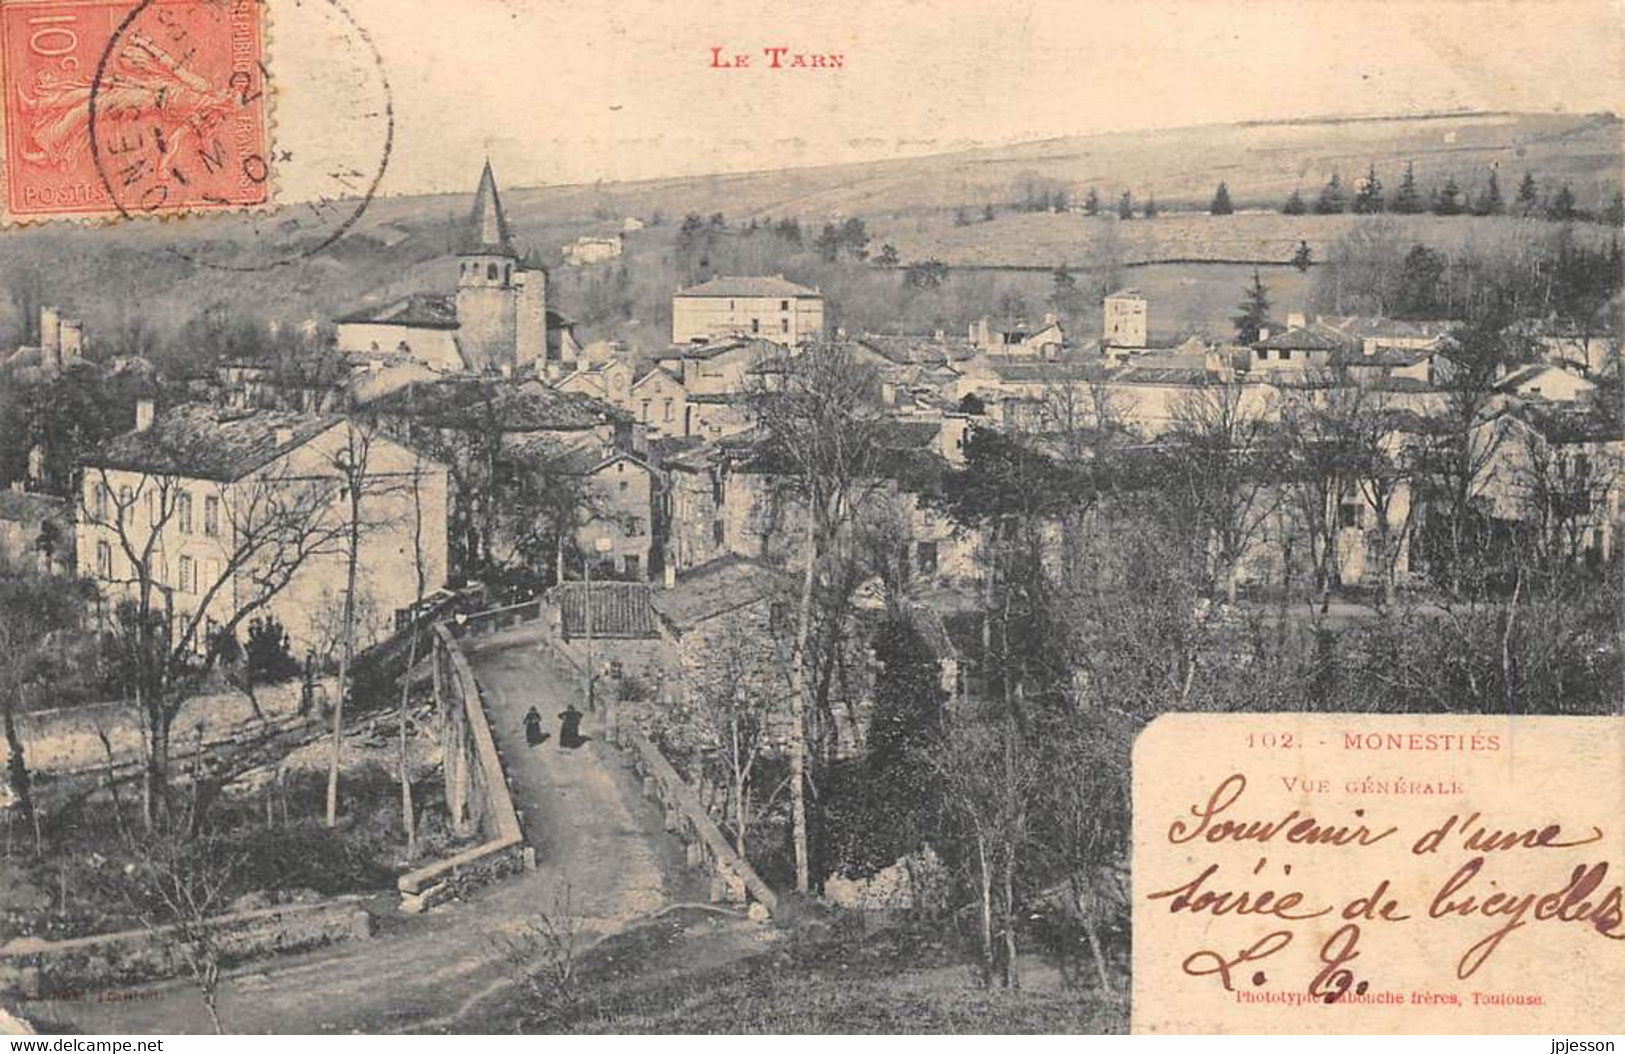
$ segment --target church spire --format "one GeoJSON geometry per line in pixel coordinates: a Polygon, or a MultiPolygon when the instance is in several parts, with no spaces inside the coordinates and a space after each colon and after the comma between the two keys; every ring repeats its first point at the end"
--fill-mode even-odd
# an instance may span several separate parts
{"type": "Polygon", "coordinates": [[[496,255],[517,257],[499,195],[491,164],[487,158],[484,166],[471,214],[464,234],[461,255],[496,255]]]}

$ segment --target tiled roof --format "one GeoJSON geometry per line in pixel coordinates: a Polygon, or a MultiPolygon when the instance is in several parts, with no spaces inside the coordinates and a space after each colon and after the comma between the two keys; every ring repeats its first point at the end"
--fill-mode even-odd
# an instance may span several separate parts
{"type": "Polygon", "coordinates": [[[679,290],[677,296],[692,297],[778,297],[785,298],[808,297],[822,297],[818,291],[787,280],[781,275],[768,276],[718,276],[694,286],[679,290]]]}
{"type": "Polygon", "coordinates": [[[237,480],[339,424],[342,419],[334,415],[232,410],[202,405],[182,405],[157,416],[146,430],[128,432],[111,439],[84,457],[86,466],[132,470],[159,475],[227,481],[237,480]]]}
{"type": "Polygon", "coordinates": [[[1253,343],[1255,348],[1274,350],[1290,350],[1335,351],[1343,347],[1343,343],[1334,338],[1311,329],[1301,328],[1273,334],[1266,339],[1253,343]]]}
{"type": "Polygon", "coordinates": [[[1356,351],[1344,351],[1336,360],[1339,364],[1352,368],[1366,367],[1371,368],[1379,367],[1384,368],[1415,366],[1428,360],[1432,356],[1431,352],[1420,349],[1413,349],[1390,347],[1378,347],[1369,355],[1356,351]]]}
{"type": "Polygon", "coordinates": [[[674,376],[667,370],[659,366],[653,366],[634,381],[631,387],[633,391],[648,381],[663,378],[675,384],[681,385],[681,379],[674,376]]]}
{"type": "Polygon", "coordinates": [[[724,614],[763,601],[789,596],[790,584],[780,573],[760,563],[735,556],[727,556],[699,566],[679,576],[673,589],[657,590],[652,597],[653,607],[663,621],[678,633],[683,633],[704,622],[724,614]]]}
{"type": "Polygon", "coordinates": [[[1334,330],[1356,339],[1415,339],[1441,336],[1456,328],[1457,323],[1446,321],[1415,321],[1363,316],[1317,316],[1315,322],[1320,327],[1334,330]]]}
{"type": "Polygon", "coordinates": [[[716,452],[702,436],[672,436],[652,439],[649,443],[650,452],[655,462],[663,468],[692,472],[703,470],[709,466],[716,452]]]}
{"type": "Polygon", "coordinates": [[[733,337],[726,337],[701,344],[677,345],[660,357],[668,360],[673,358],[707,360],[732,352],[751,347],[765,357],[783,354],[785,349],[781,346],[761,338],[733,337]]]}
{"type": "MultiPolygon", "coordinates": [[[[1140,367],[1131,365],[1114,372],[1109,379],[1114,383],[1134,384],[1198,386],[1214,382],[1217,378],[1207,370],[1191,367],[1140,367]]],[[[1237,377],[1237,383],[1245,383],[1246,379],[1237,377]]]]}
{"type": "Polygon", "coordinates": [[[639,582],[600,581],[589,584],[584,582],[565,582],[555,588],[554,597],[560,608],[563,634],[568,640],[584,637],[588,630],[588,595],[591,603],[591,634],[595,638],[644,639],[658,637],[658,632],[650,600],[651,590],[648,584],[639,582]]]}
{"type": "Polygon", "coordinates": [[[1097,364],[1018,361],[1001,362],[989,360],[988,369],[1003,383],[1025,383],[1034,384],[1075,382],[1095,380],[1105,376],[1105,366],[1097,364]]]}
{"type": "Polygon", "coordinates": [[[935,445],[941,433],[941,420],[910,420],[888,419],[880,423],[877,432],[877,445],[885,449],[894,450],[924,449],[935,445]]]}
{"type": "Polygon", "coordinates": [[[1509,391],[1520,385],[1541,377],[1550,372],[1554,372],[1584,385],[1590,385],[1590,382],[1579,376],[1561,368],[1547,363],[1526,364],[1512,371],[1495,383],[1495,388],[1499,391],[1509,391]]]}
{"type": "Polygon", "coordinates": [[[897,365],[928,365],[963,361],[974,356],[977,350],[968,339],[909,334],[865,334],[857,338],[857,343],[897,365]]]}
{"type": "Polygon", "coordinates": [[[558,390],[534,380],[480,377],[450,377],[438,380],[415,382],[387,394],[370,404],[369,409],[379,414],[408,417],[435,427],[477,431],[493,427],[504,432],[587,430],[609,421],[630,421],[626,412],[591,396],[558,390]]]}
{"type": "Polygon", "coordinates": [[[455,295],[417,293],[377,308],[362,309],[337,319],[338,323],[362,323],[385,324],[416,328],[450,330],[458,328],[458,320],[455,295]]]}

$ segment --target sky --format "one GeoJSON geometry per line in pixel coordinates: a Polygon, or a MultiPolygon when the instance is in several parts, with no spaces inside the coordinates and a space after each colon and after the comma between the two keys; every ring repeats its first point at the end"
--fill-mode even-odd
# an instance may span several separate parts
{"type": "Polygon", "coordinates": [[[272,62],[279,75],[277,139],[313,149],[351,133],[334,128],[335,98],[350,76],[376,76],[353,32],[312,32],[308,6],[342,2],[375,44],[395,115],[395,136],[383,193],[469,191],[482,157],[489,155],[504,185],[583,183],[869,160],[1088,133],[1327,115],[1392,114],[1460,109],[1625,112],[1625,0],[1185,0],[1181,3],[1068,0],[273,0],[272,62]],[[768,47],[841,57],[839,69],[766,69],[768,47]],[[752,56],[748,68],[714,68],[712,49],[752,56]]]}

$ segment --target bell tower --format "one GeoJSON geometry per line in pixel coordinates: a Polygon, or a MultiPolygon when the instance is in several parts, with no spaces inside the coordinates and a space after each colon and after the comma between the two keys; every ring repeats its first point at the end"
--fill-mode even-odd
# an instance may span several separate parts
{"type": "Polygon", "coordinates": [[[490,162],[485,162],[473,207],[459,247],[457,296],[458,340],[467,368],[477,371],[514,364],[516,355],[519,261],[513,245],[490,162]]]}

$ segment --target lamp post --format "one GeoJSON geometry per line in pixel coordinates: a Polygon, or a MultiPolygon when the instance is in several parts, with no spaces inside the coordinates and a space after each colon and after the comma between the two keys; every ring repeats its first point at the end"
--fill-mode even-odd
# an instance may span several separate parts
{"type": "MultiPolygon", "coordinates": [[[[591,566],[594,556],[589,555],[584,560],[585,604],[585,639],[586,661],[585,707],[588,712],[593,712],[595,708],[594,686],[595,678],[595,668],[593,654],[593,617],[591,579],[591,566]]],[[[613,547],[609,537],[601,536],[595,539],[593,547],[594,553],[599,557],[609,553],[613,547]]]]}

